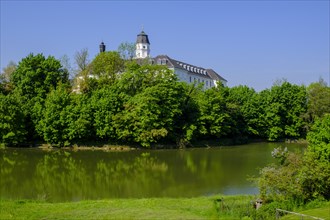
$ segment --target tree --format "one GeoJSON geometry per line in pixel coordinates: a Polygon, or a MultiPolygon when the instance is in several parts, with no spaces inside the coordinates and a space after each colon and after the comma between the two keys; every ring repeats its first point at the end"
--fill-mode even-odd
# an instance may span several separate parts
{"type": "Polygon", "coordinates": [[[52,90],[48,95],[45,101],[44,109],[42,111],[43,117],[38,121],[37,130],[39,133],[47,143],[60,147],[69,145],[76,141],[81,141],[86,140],[93,136],[92,123],[92,115],[88,97],[85,95],[81,95],[71,94],[65,86],[59,85],[56,90],[52,90]]]}
{"type": "Polygon", "coordinates": [[[88,50],[89,49],[85,48],[81,50],[76,52],[74,56],[75,64],[76,64],[78,68],[77,71],[78,73],[84,71],[86,69],[90,62],[88,56],[89,58],[88,50]]]}
{"type": "Polygon", "coordinates": [[[307,121],[311,124],[313,123],[315,119],[320,118],[325,114],[330,112],[330,88],[323,79],[320,79],[320,81],[315,83],[311,83],[307,88],[308,99],[307,100],[308,105],[306,117],[307,121]]]}
{"type": "Polygon", "coordinates": [[[0,84],[1,88],[0,92],[4,93],[8,93],[11,89],[12,90],[10,82],[10,80],[12,73],[16,70],[17,66],[16,62],[10,61],[8,65],[5,67],[3,69],[0,76],[0,84]]]}
{"type": "Polygon", "coordinates": [[[260,129],[260,121],[258,120],[260,116],[260,110],[261,112],[260,104],[258,101],[259,94],[255,92],[254,88],[248,88],[250,87],[239,85],[241,86],[236,86],[229,89],[229,93],[226,102],[227,105],[231,111],[231,117],[235,116],[234,120],[236,125],[232,126],[240,129],[235,133],[242,135],[247,135],[257,137],[261,134],[260,129]]]}
{"type": "Polygon", "coordinates": [[[30,54],[19,63],[17,69],[13,72],[11,76],[11,80],[14,86],[14,89],[18,91],[21,95],[25,96],[29,99],[32,99],[33,97],[40,96],[41,98],[45,98],[47,94],[51,89],[56,87],[59,82],[64,83],[68,83],[68,72],[63,69],[61,65],[60,61],[56,60],[54,57],[50,56],[46,58],[41,54],[34,55],[30,54]]]}
{"type": "Polygon", "coordinates": [[[184,94],[183,88],[180,83],[174,82],[167,82],[165,81],[145,89],[131,98],[128,102],[124,104],[125,109],[112,118],[115,120],[114,126],[118,136],[121,141],[129,141],[137,143],[144,147],[150,147],[150,145],[166,138],[174,135],[176,126],[176,122],[182,115],[182,105],[184,98],[183,94],[184,94]]]}
{"type": "Polygon", "coordinates": [[[90,100],[91,109],[93,113],[93,129],[95,130],[96,136],[99,139],[116,142],[118,138],[114,126],[114,118],[117,113],[121,112],[124,108],[124,104],[128,99],[127,95],[114,86],[105,86],[97,90],[93,91],[90,100]]]}
{"type": "Polygon", "coordinates": [[[118,50],[117,50],[120,55],[122,59],[127,60],[132,59],[134,57],[135,53],[135,45],[136,44],[127,42],[123,42],[118,46],[118,50]]]}
{"type": "Polygon", "coordinates": [[[67,115],[69,112],[67,111],[71,101],[69,93],[61,86],[56,89],[57,90],[52,90],[48,95],[45,101],[45,105],[43,111],[43,118],[39,121],[37,125],[37,129],[39,133],[43,138],[46,142],[59,147],[65,146],[70,144],[68,137],[68,133],[67,130],[68,126],[67,115]]]}
{"type": "Polygon", "coordinates": [[[1,142],[10,145],[16,145],[24,143],[26,141],[28,132],[26,126],[26,117],[22,108],[22,100],[19,94],[15,93],[4,95],[0,93],[0,138],[1,142]]]}
{"type": "Polygon", "coordinates": [[[299,202],[304,201],[304,202],[319,198],[330,199],[330,125],[330,114],[326,114],[323,118],[318,118],[310,131],[307,135],[307,139],[309,144],[303,155],[297,153],[287,152],[281,149],[275,149],[272,153],[273,157],[278,158],[280,162],[279,164],[272,164],[262,169],[260,173],[260,176],[257,180],[262,197],[270,197],[273,199],[280,200],[284,199],[288,200],[292,199],[299,202]]]}
{"type": "Polygon", "coordinates": [[[309,145],[304,155],[304,165],[302,168],[299,176],[301,180],[301,184],[303,189],[305,193],[305,199],[315,198],[322,197],[326,199],[330,199],[330,114],[326,114],[321,118],[317,118],[310,131],[307,136],[307,138],[309,145]]]}
{"type": "Polygon", "coordinates": [[[160,83],[169,82],[174,82],[178,80],[175,74],[165,66],[155,65],[144,65],[140,66],[135,63],[131,63],[127,68],[126,66],[126,71],[122,74],[120,79],[117,83],[117,85],[122,91],[131,96],[133,96],[141,92],[146,88],[151,87],[160,83]]]}
{"type": "Polygon", "coordinates": [[[228,89],[221,87],[217,88],[213,87],[200,94],[199,103],[199,107],[201,116],[199,117],[200,132],[204,137],[211,138],[218,138],[226,136],[230,133],[231,129],[230,123],[231,117],[229,114],[226,104],[226,94],[228,89]]]}
{"type": "Polygon", "coordinates": [[[97,55],[90,65],[88,75],[92,75],[98,79],[98,82],[101,86],[105,84],[113,84],[118,77],[124,70],[124,61],[120,56],[118,52],[110,51],[106,52],[103,52],[97,55]]]}
{"type": "Polygon", "coordinates": [[[75,76],[75,72],[72,67],[70,62],[70,58],[66,55],[62,55],[64,56],[60,57],[60,59],[59,59],[63,69],[68,72],[69,76],[69,78],[70,80],[74,78],[75,76]]]}
{"type": "Polygon", "coordinates": [[[303,86],[293,85],[285,81],[280,83],[273,85],[271,89],[263,90],[260,94],[260,98],[259,103],[263,110],[260,120],[265,121],[265,134],[269,141],[274,141],[286,137],[293,138],[301,137],[304,133],[304,129],[305,125],[302,116],[307,110],[306,99],[306,88],[303,86]]]}

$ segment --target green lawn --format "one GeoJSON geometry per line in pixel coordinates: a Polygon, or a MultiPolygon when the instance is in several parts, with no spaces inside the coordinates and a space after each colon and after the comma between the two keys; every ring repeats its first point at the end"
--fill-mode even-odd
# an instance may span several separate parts
{"type": "MultiPolygon", "coordinates": [[[[120,199],[98,200],[72,202],[54,203],[42,201],[14,200],[0,200],[0,219],[249,219],[258,218],[259,214],[253,208],[250,201],[256,199],[255,197],[246,195],[242,196],[221,196],[217,196],[190,198],[159,198],[137,199],[120,199]]],[[[330,201],[321,205],[324,208],[316,208],[297,212],[308,215],[330,220],[330,201]]],[[[298,216],[288,215],[280,219],[302,219],[298,216]]],[[[275,219],[275,213],[266,218],[275,219]]]]}
{"type": "MultiPolygon", "coordinates": [[[[326,207],[313,209],[302,211],[296,211],[299,213],[315,217],[321,218],[326,220],[330,220],[330,203],[328,203],[328,204],[326,207]]],[[[285,216],[280,219],[286,220],[290,220],[301,219],[301,217],[299,216],[290,214],[290,215],[285,216]]],[[[303,219],[313,219],[311,218],[303,217],[305,218],[303,219]]]]}
{"type": "Polygon", "coordinates": [[[162,198],[140,199],[117,199],[73,202],[61,203],[55,203],[32,201],[9,201],[11,200],[0,201],[0,219],[235,219],[240,218],[239,213],[236,212],[234,207],[242,207],[246,208],[253,197],[249,196],[225,196],[221,202],[215,200],[221,197],[211,197],[185,198],[162,198]]]}

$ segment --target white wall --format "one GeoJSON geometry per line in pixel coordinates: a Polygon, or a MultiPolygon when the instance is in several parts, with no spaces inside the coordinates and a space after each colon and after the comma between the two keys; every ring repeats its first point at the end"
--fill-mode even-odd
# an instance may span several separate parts
{"type": "Polygon", "coordinates": [[[207,89],[216,86],[215,81],[211,79],[210,78],[205,76],[205,77],[194,74],[189,74],[188,71],[182,69],[174,68],[169,68],[173,70],[174,69],[174,73],[178,76],[179,80],[185,82],[189,84],[196,82],[197,83],[204,83],[204,89],[207,89]]]}
{"type": "Polygon", "coordinates": [[[145,43],[139,43],[137,44],[136,45],[136,58],[144,58],[149,57],[150,53],[150,45],[149,45],[145,43]]]}

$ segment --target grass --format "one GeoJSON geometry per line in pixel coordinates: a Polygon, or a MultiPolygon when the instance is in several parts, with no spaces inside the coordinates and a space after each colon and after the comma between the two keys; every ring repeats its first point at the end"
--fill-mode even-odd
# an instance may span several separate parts
{"type": "MultiPolygon", "coordinates": [[[[236,196],[218,196],[187,198],[159,198],[137,199],[119,199],[97,200],[92,200],[73,202],[53,203],[44,201],[14,200],[0,200],[0,219],[275,219],[275,214],[270,213],[266,218],[253,208],[250,201],[256,199],[255,197],[250,195],[236,196]]],[[[307,210],[297,212],[308,215],[330,220],[330,202],[319,203],[318,208],[312,207],[307,210]]],[[[301,219],[300,216],[290,215],[286,215],[280,219],[301,219]]]]}
{"type": "MultiPolygon", "coordinates": [[[[310,216],[321,218],[326,220],[330,220],[330,203],[326,203],[328,204],[326,206],[321,208],[311,209],[303,211],[298,211],[298,213],[310,216]]],[[[290,214],[281,218],[281,219],[286,220],[290,220],[301,219],[301,217],[297,215],[290,214]]],[[[304,217],[304,219],[311,219],[313,218],[304,217]]]]}
{"type": "Polygon", "coordinates": [[[211,197],[183,198],[160,198],[138,199],[116,199],[72,202],[58,203],[52,203],[40,201],[16,200],[4,200],[0,201],[0,219],[236,219],[240,218],[234,207],[248,207],[253,196],[226,196],[219,200],[220,196],[213,196],[211,197]]]}

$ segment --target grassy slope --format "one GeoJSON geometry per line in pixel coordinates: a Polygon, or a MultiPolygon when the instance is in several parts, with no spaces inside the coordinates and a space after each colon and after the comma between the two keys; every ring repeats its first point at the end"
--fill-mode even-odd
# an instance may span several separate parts
{"type": "MultiPolygon", "coordinates": [[[[250,203],[251,200],[256,199],[252,196],[212,196],[210,197],[184,198],[161,198],[139,199],[115,199],[58,203],[54,203],[38,201],[14,200],[4,200],[0,201],[0,219],[251,219],[255,216],[255,212],[250,203]],[[222,198],[221,202],[214,200],[222,198]],[[245,215],[252,214],[250,218],[245,215]]],[[[297,212],[330,220],[330,202],[322,204],[323,208],[311,209],[297,212]]],[[[280,219],[300,219],[300,217],[288,215],[280,219]]],[[[273,217],[275,218],[275,212],[273,217]]]]}
{"type": "MultiPolygon", "coordinates": [[[[327,220],[330,220],[330,203],[328,203],[328,205],[326,207],[313,209],[302,211],[298,211],[298,213],[307,215],[320,218],[327,220]]],[[[300,217],[296,215],[287,215],[280,219],[287,220],[300,219],[300,217]]],[[[303,219],[312,219],[306,217],[303,219]]]]}
{"type": "MultiPolygon", "coordinates": [[[[200,197],[196,198],[163,198],[141,199],[116,199],[92,201],[86,201],[62,203],[54,203],[31,201],[0,201],[1,210],[0,215],[0,219],[215,219],[219,218],[220,203],[216,203],[214,200],[221,197],[200,197]]],[[[224,200],[224,205],[230,206],[242,204],[247,205],[252,198],[251,196],[226,196],[224,200]]],[[[227,210],[222,216],[223,219],[235,219],[240,218],[234,213],[227,210]]]]}

